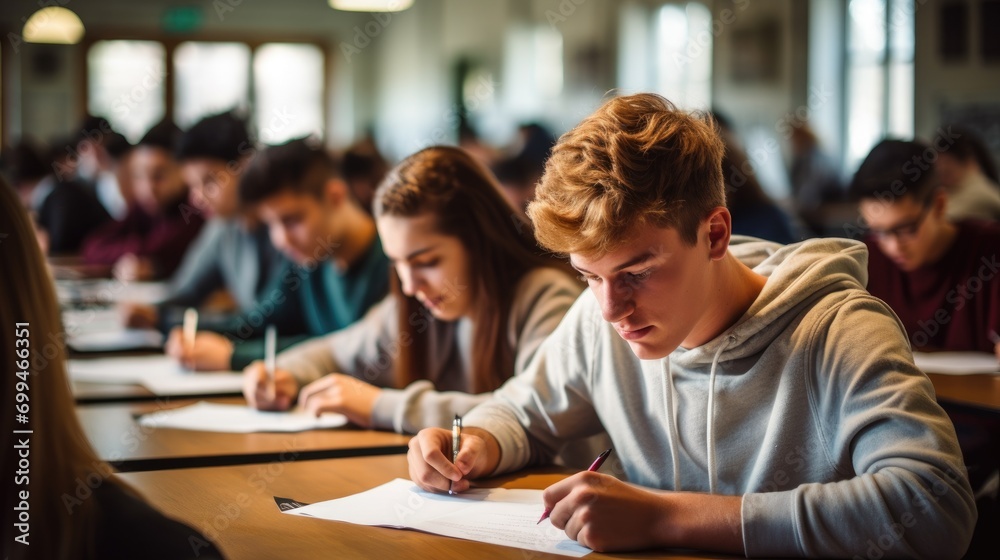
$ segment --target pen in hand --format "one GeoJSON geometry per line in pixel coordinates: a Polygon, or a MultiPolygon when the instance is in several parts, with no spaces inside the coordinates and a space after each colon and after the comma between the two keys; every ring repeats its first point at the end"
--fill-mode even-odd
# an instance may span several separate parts
{"type": "Polygon", "coordinates": [[[991,342],[996,345],[1000,343],[1000,334],[999,334],[994,330],[990,330],[988,333],[988,337],[990,341],[991,342]]]}
{"type": "MultiPolygon", "coordinates": [[[[453,421],[452,434],[452,462],[456,463],[461,443],[462,420],[460,416],[456,414],[453,421]]],[[[454,483],[453,481],[449,483],[449,494],[453,495],[455,493],[452,488],[454,483]]]]}
{"type": "Polygon", "coordinates": [[[191,361],[184,365],[193,371],[195,369],[194,356],[194,349],[196,338],[198,318],[198,311],[193,308],[187,308],[184,313],[182,327],[182,343],[187,347],[186,349],[191,357],[191,361]]]}
{"type": "MultiPolygon", "coordinates": [[[[610,448],[600,454],[594,461],[587,470],[589,472],[597,471],[601,467],[612,451],[612,449],[610,448]]],[[[551,512],[551,508],[546,508],[536,525],[539,524],[550,516],[551,512]]]]}
{"type": "Polygon", "coordinates": [[[275,380],[276,331],[276,327],[272,324],[266,326],[265,335],[265,366],[267,381],[267,396],[268,402],[273,403],[276,397],[275,380]]]}

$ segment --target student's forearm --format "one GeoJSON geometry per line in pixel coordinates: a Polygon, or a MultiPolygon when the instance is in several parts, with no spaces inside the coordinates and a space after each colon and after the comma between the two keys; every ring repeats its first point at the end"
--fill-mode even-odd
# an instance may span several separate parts
{"type": "Polygon", "coordinates": [[[745,555],[744,549],[741,518],[742,497],[736,496],[728,496],[681,492],[666,492],[661,495],[665,502],[657,533],[661,536],[660,542],[662,546],[672,548],[690,548],[734,554],[745,555]]]}

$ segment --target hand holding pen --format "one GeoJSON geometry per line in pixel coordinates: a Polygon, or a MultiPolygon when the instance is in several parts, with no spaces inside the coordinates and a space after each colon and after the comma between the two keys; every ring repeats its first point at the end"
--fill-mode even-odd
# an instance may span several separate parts
{"type": "MultiPolygon", "coordinates": [[[[593,462],[587,470],[587,472],[594,472],[600,469],[605,461],[610,455],[613,449],[609,448],[600,454],[593,462]]],[[[546,507],[542,515],[536,524],[539,524],[550,516],[552,509],[551,507],[546,507]]]]}
{"type": "Polygon", "coordinates": [[[492,474],[496,469],[500,455],[499,445],[494,437],[488,432],[480,428],[466,426],[460,417],[453,422],[451,430],[440,428],[425,428],[409,441],[408,462],[410,479],[426,491],[458,494],[470,488],[469,481],[492,474]]]}

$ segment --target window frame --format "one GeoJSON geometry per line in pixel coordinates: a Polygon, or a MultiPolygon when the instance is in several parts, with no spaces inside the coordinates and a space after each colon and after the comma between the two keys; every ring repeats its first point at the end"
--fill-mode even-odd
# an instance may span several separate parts
{"type": "Polygon", "coordinates": [[[323,133],[320,140],[325,143],[329,135],[331,79],[333,72],[334,57],[330,55],[330,40],[317,37],[276,34],[258,34],[206,31],[181,35],[168,34],[158,31],[106,28],[88,32],[80,44],[78,62],[82,70],[79,74],[78,99],[82,99],[81,108],[85,114],[90,102],[89,90],[90,78],[86,63],[91,48],[95,43],[103,41],[129,40],[158,42],[164,46],[166,61],[166,74],[164,80],[164,118],[173,121],[175,116],[176,91],[175,74],[173,63],[175,50],[183,43],[190,42],[223,43],[244,43],[250,48],[247,100],[249,109],[247,117],[255,128],[259,124],[253,121],[255,98],[253,64],[258,49],[264,45],[274,43],[308,44],[317,47],[323,55],[323,68],[320,115],[323,133]]]}

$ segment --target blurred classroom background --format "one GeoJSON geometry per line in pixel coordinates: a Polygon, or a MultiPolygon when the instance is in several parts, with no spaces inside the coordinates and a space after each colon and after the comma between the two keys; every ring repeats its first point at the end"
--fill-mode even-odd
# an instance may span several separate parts
{"type": "Polygon", "coordinates": [[[167,118],[184,130],[207,115],[233,109],[248,119],[259,142],[272,144],[311,134],[334,150],[356,145],[378,150],[390,165],[420,148],[438,143],[461,144],[487,160],[504,183],[530,191],[551,140],[574,125],[613,92],[656,91],[685,108],[712,110],[731,128],[732,139],[750,161],[736,161],[762,188],[744,190],[750,204],[774,202],[786,212],[794,239],[820,234],[851,236],[844,226],[854,214],[853,205],[838,207],[847,181],[870,149],[884,136],[932,140],[943,125],[964,124],[984,139],[995,161],[1000,151],[1000,3],[993,0],[705,0],[701,1],[519,0],[374,0],[375,8],[404,9],[393,12],[350,11],[333,7],[359,5],[364,1],[285,0],[146,1],[94,0],[85,2],[8,0],[0,12],[2,82],[0,124],[3,160],[10,171],[13,148],[28,143],[49,165],[54,157],[69,165],[82,155],[74,174],[93,181],[101,164],[85,153],[89,115],[103,116],[130,143],[135,144],[153,125],[167,118]]]}

